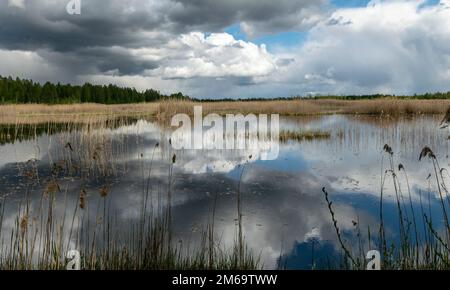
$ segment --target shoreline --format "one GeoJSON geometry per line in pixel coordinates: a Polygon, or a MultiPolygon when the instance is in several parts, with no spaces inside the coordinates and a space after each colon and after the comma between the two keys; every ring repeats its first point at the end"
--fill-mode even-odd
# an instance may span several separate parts
{"type": "Polygon", "coordinates": [[[288,117],[305,116],[342,115],[383,116],[387,117],[444,114],[450,106],[450,100],[384,99],[360,100],[319,99],[297,100],[263,101],[197,102],[176,100],[157,102],[114,105],[98,104],[91,103],[56,105],[32,104],[0,105],[0,124],[34,122],[38,119],[43,122],[48,121],[73,119],[94,118],[125,117],[129,116],[140,117],[153,117],[163,120],[170,118],[178,113],[192,115],[194,106],[201,106],[204,115],[215,113],[223,116],[227,114],[277,114],[288,117]]]}

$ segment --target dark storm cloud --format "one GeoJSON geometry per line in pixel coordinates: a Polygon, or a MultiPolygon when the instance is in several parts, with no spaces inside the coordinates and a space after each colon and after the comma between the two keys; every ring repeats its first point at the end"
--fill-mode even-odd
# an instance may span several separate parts
{"type": "Polygon", "coordinates": [[[307,23],[310,23],[311,19],[321,13],[320,10],[327,1],[323,0],[308,0],[298,1],[282,0],[278,1],[268,0],[249,0],[245,1],[237,0],[224,1],[206,0],[172,0],[177,3],[176,7],[168,16],[172,22],[182,27],[199,27],[209,30],[219,30],[235,23],[245,22],[258,34],[269,32],[273,32],[303,28],[307,28],[307,23]]]}
{"type": "Polygon", "coordinates": [[[69,15],[66,11],[66,4],[70,1],[36,1],[28,0],[23,7],[10,6],[8,1],[0,2],[0,49],[9,50],[34,51],[47,63],[57,68],[59,79],[69,80],[79,75],[113,72],[119,75],[136,75],[158,67],[155,61],[144,60],[126,50],[128,48],[133,48],[157,46],[167,42],[170,37],[166,32],[160,32],[154,33],[150,36],[144,35],[148,32],[154,32],[161,28],[163,15],[147,10],[140,10],[137,4],[145,1],[130,1],[138,9],[132,10],[127,10],[127,4],[123,1],[82,1],[82,15],[69,15]],[[121,50],[115,48],[126,48],[121,50]]]}
{"type": "Polygon", "coordinates": [[[420,7],[420,1],[377,1],[366,7],[339,9],[330,5],[330,0],[122,0],[82,0],[81,15],[69,15],[65,9],[70,0],[1,0],[0,7],[0,74],[45,81],[113,83],[140,89],[155,88],[166,93],[181,91],[191,96],[215,97],[280,96],[304,94],[363,94],[380,93],[409,94],[448,90],[450,77],[449,64],[449,18],[448,0],[441,0],[440,5],[420,7]],[[304,39],[290,35],[284,35],[267,47],[250,43],[261,36],[286,31],[306,31],[304,39]],[[235,31],[237,25],[248,40],[238,40],[223,32],[231,25],[235,31]],[[302,41],[299,45],[289,45],[291,41],[302,41]]]}
{"type": "Polygon", "coordinates": [[[79,54],[84,60],[88,60],[90,64],[94,64],[102,73],[116,70],[120,75],[134,75],[141,74],[145,71],[155,69],[158,67],[158,63],[154,61],[143,60],[136,57],[131,54],[125,50],[120,51],[116,51],[106,48],[96,48],[92,49],[82,50],[79,54]]]}
{"type": "MultiPolygon", "coordinates": [[[[75,74],[88,74],[115,71],[122,75],[136,75],[163,65],[155,61],[144,60],[138,55],[110,50],[114,47],[130,49],[164,47],[171,40],[176,38],[181,34],[197,30],[213,32],[221,31],[226,27],[239,22],[248,22],[254,31],[265,25],[269,25],[272,31],[288,27],[298,27],[292,21],[300,21],[294,18],[313,7],[318,7],[324,1],[293,1],[285,0],[279,1],[259,0],[239,1],[235,0],[227,1],[197,0],[193,1],[177,0],[150,1],[142,0],[121,1],[117,0],[107,1],[94,0],[82,1],[81,15],[69,15],[66,11],[67,0],[54,1],[48,0],[27,0],[23,1],[1,1],[0,6],[0,49],[7,50],[33,51],[57,67],[66,67],[68,63],[75,74]]],[[[304,14],[305,18],[311,16],[304,14]]]]}
{"type": "MultiPolygon", "coordinates": [[[[257,0],[243,1],[223,1],[201,0],[191,1],[179,0],[154,2],[141,0],[127,1],[82,1],[82,15],[68,15],[65,10],[66,1],[30,1],[25,2],[25,8],[11,6],[4,0],[0,5],[0,46],[9,49],[34,49],[38,47],[51,47],[59,51],[63,51],[86,46],[106,46],[119,45],[127,47],[134,47],[155,44],[167,38],[160,39],[153,37],[143,39],[142,32],[156,32],[172,34],[184,33],[201,28],[207,31],[218,31],[237,22],[243,21],[267,23],[272,21],[277,22],[284,28],[288,25],[296,26],[292,23],[282,23],[281,19],[288,19],[288,14],[296,14],[312,7],[317,7],[321,1],[290,1],[286,0],[280,1],[257,0]]],[[[271,29],[276,30],[277,26],[271,29]]]]}
{"type": "Polygon", "coordinates": [[[51,5],[46,1],[28,1],[25,8],[11,7],[6,3],[0,4],[0,24],[2,28],[0,32],[0,47],[11,49],[32,50],[38,48],[50,48],[57,51],[75,50],[82,47],[91,46],[107,46],[119,45],[129,47],[139,46],[143,41],[140,31],[149,31],[158,28],[160,22],[157,16],[145,11],[137,11],[123,14],[126,5],[113,1],[105,5],[105,1],[83,1],[82,15],[69,15],[65,10],[65,1],[60,1],[51,5]]]}
{"type": "Polygon", "coordinates": [[[157,63],[153,61],[139,59],[139,58],[132,55],[127,50],[119,50],[119,51],[108,48],[102,48],[93,48],[81,49],[71,52],[56,52],[45,50],[37,50],[38,54],[50,65],[57,67],[61,67],[70,68],[70,73],[63,78],[70,82],[71,80],[71,76],[77,76],[87,74],[95,74],[100,73],[118,75],[138,75],[143,73],[148,70],[152,70],[158,67],[157,63]]]}
{"type": "Polygon", "coordinates": [[[9,49],[34,49],[38,47],[50,47],[58,51],[70,50],[87,46],[109,46],[118,45],[126,47],[138,47],[146,45],[156,45],[167,41],[169,36],[200,29],[204,31],[217,32],[228,26],[241,22],[246,22],[251,25],[270,26],[270,31],[298,28],[298,24],[319,12],[325,1],[307,0],[300,1],[284,0],[279,1],[265,0],[230,1],[198,0],[191,1],[179,0],[148,1],[142,0],[120,1],[116,0],[107,2],[98,0],[82,1],[81,15],[69,15],[66,11],[66,4],[70,1],[28,0],[23,8],[11,6],[7,0],[0,3],[0,46],[9,49]],[[146,32],[156,32],[158,36],[154,35],[143,37],[146,32]],[[298,15],[302,15],[305,19],[299,19],[298,15]]]}

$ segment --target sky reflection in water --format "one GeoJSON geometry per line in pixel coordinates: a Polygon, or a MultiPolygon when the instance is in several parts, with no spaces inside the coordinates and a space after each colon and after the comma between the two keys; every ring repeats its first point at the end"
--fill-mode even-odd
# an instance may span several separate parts
{"type": "MultiPolygon", "coordinates": [[[[339,249],[321,188],[325,187],[330,192],[341,230],[350,238],[355,231],[354,221],[358,221],[362,230],[377,227],[379,213],[380,179],[387,167],[387,156],[382,149],[385,143],[393,148],[396,165],[403,163],[409,178],[414,206],[419,211],[419,191],[428,199],[429,185],[427,177],[432,171],[431,161],[418,161],[419,153],[425,145],[434,150],[442,167],[449,167],[447,138],[448,132],[437,128],[439,116],[395,119],[330,115],[332,116],[281,119],[281,129],[294,131],[318,129],[331,132],[331,138],[308,141],[289,141],[280,145],[280,153],[277,160],[269,161],[255,160],[256,152],[221,150],[185,150],[173,152],[168,144],[169,132],[157,124],[142,120],[130,125],[97,132],[98,136],[105,135],[114,153],[114,158],[104,161],[115,170],[110,177],[97,176],[84,181],[76,177],[61,179],[61,187],[67,190],[68,201],[76,205],[80,187],[86,187],[91,203],[96,204],[99,186],[105,182],[110,186],[109,205],[126,227],[127,221],[139,218],[147,174],[151,164],[151,192],[156,208],[159,196],[167,190],[167,178],[171,156],[175,153],[173,196],[173,225],[175,238],[193,246],[199,243],[200,234],[210,219],[215,194],[217,198],[215,230],[223,245],[232,245],[236,231],[236,189],[241,170],[245,167],[242,183],[244,233],[247,243],[256,253],[260,253],[266,268],[284,267],[297,268],[325,267],[329,260],[338,258],[339,249]],[[156,142],[162,145],[155,149],[156,142]]],[[[51,135],[44,134],[33,140],[5,144],[0,146],[0,195],[7,198],[3,230],[12,229],[17,215],[17,204],[27,193],[36,204],[43,190],[45,176],[49,174],[49,164],[57,162],[67,152],[63,149],[67,140],[77,135],[77,131],[70,133],[62,132],[51,135]],[[32,186],[22,174],[33,158],[37,160],[41,182],[32,186]]],[[[389,233],[395,238],[398,231],[395,207],[395,194],[390,182],[385,183],[385,215],[389,233]]],[[[437,223],[442,219],[438,214],[438,195],[433,191],[430,196],[431,214],[437,223]]],[[[59,197],[57,214],[63,214],[64,197],[59,197]]],[[[399,176],[401,186],[405,187],[404,177],[399,176]]]]}

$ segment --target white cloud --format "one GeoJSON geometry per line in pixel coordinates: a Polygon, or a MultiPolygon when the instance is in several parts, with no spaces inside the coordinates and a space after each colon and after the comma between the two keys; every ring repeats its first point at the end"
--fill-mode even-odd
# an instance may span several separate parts
{"type": "Polygon", "coordinates": [[[148,71],[146,75],[154,80],[160,78],[159,89],[176,88],[194,96],[233,96],[237,97],[254,96],[286,96],[298,94],[317,93],[355,94],[378,93],[410,94],[432,91],[450,91],[450,16],[449,1],[441,1],[441,5],[431,6],[422,6],[423,1],[398,1],[373,1],[367,7],[338,9],[310,30],[306,41],[302,46],[269,53],[264,46],[236,39],[226,33],[219,33],[208,35],[199,32],[184,34],[163,46],[134,52],[142,58],[157,59],[162,65],[156,70],[148,71]],[[278,65],[282,59],[291,59],[284,66],[278,65]]]}
{"type": "MultiPolygon", "coordinates": [[[[450,0],[441,1],[440,5],[424,6],[424,1],[414,0],[373,1],[366,7],[337,9],[327,17],[316,11],[319,7],[306,0],[293,13],[287,0],[278,10],[264,1],[266,10],[257,12],[271,16],[271,21],[265,24],[253,18],[252,9],[244,5],[248,13],[238,19],[229,15],[224,26],[237,21],[242,31],[251,36],[270,31],[270,23],[278,22],[277,18],[288,17],[293,29],[312,26],[303,44],[299,46],[273,47],[268,51],[265,45],[237,39],[226,32],[207,34],[203,31],[221,31],[224,27],[213,29],[218,23],[208,26],[208,17],[202,17],[202,23],[196,23],[193,18],[185,15],[203,15],[201,7],[191,8],[191,2],[164,1],[168,4],[147,8],[155,12],[153,18],[149,18],[145,11],[123,15],[119,1],[107,7],[108,11],[102,19],[88,3],[85,9],[91,19],[96,19],[112,30],[91,29],[90,22],[85,19],[79,23],[72,22],[71,18],[56,22],[60,30],[48,29],[48,25],[30,25],[35,31],[29,35],[18,37],[31,29],[15,24],[10,13],[4,17],[6,34],[0,55],[0,74],[32,78],[40,81],[45,80],[68,82],[98,81],[102,83],[109,82],[145,89],[151,87],[167,93],[181,91],[195,97],[277,97],[311,93],[352,94],[383,93],[406,94],[450,90],[450,0]],[[78,26],[73,35],[64,32],[78,26]],[[67,37],[53,44],[53,39],[61,39],[63,33],[67,37]],[[119,30],[114,28],[117,23],[124,23],[119,30]],[[28,38],[34,41],[24,43],[28,38]]],[[[228,12],[244,8],[220,2],[228,12]]],[[[9,0],[7,4],[18,6],[25,5],[25,1],[9,0]]],[[[291,30],[281,25],[273,24],[277,32],[291,30]]],[[[27,14],[24,19],[29,22],[34,19],[27,14]]],[[[142,0],[135,0],[133,5],[137,5],[142,0]]]]}
{"type": "Polygon", "coordinates": [[[25,0],[8,0],[8,5],[13,7],[24,8],[25,8],[25,0]]]}
{"type": "Polygon", "coordinates": [[[303,91],[314,91],[325,93],[359,94],[364,93],[389,93],[406,94],[450,89],[450,46],[450,10],[443,5],[422,7],[423,1],[398,1],[372,1],[367,7],[361,8],[340,9],[334,12],[329,19],[323,21],[312,29],[308,40],[296,55],[296,61],[283,77],[290,83],[299,82],[303,91]]]}
{"type": "Polygon", "coordinates": [[[164,64],[159,70],[152,71],[152,75],[159,75],[163,78],[184,78],[207,77],[219,78],[228,77],[252,77],[265,76],[270,74],[276,70],[276,60],[274,56],[268,53],[264,44],[259,46],[252,43],[234,39],[233,36],[227,33],[214,33],[208,36],[200,32],[195,32],[187,34],[183,34],[175,41],[169,44],[165,51],[166,54],[164,64]]]}
{"type": "Polygon", "coordinates": [[[53,78],[54,75],[57,74],[55,68],[48,64],[46,62],[38,53],[30,51],[17,51],[1,50],[0,48],[0,75],[7,76],[17,76],[23,78],[33,78],[36,80],[44,80],[53,78]]]}

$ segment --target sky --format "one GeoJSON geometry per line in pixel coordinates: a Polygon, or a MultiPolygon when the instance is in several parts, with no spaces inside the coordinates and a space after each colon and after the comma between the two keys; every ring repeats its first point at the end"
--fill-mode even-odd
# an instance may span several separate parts
{"type": "Polygon", "coordinates": [[[208,98],[286,97],[301,95],[355,95],[380,93],[400,95],[442,91],[450,91],[450,0],[249,0],[81,0],[81,14],[70,15],[65,9],[70,0],[0,0],[0,75],[26,78],[41,82],[112,84],[133,87],[142,90],[153,88],[165,93],[182,92],[193,97],[208,98]]]}

